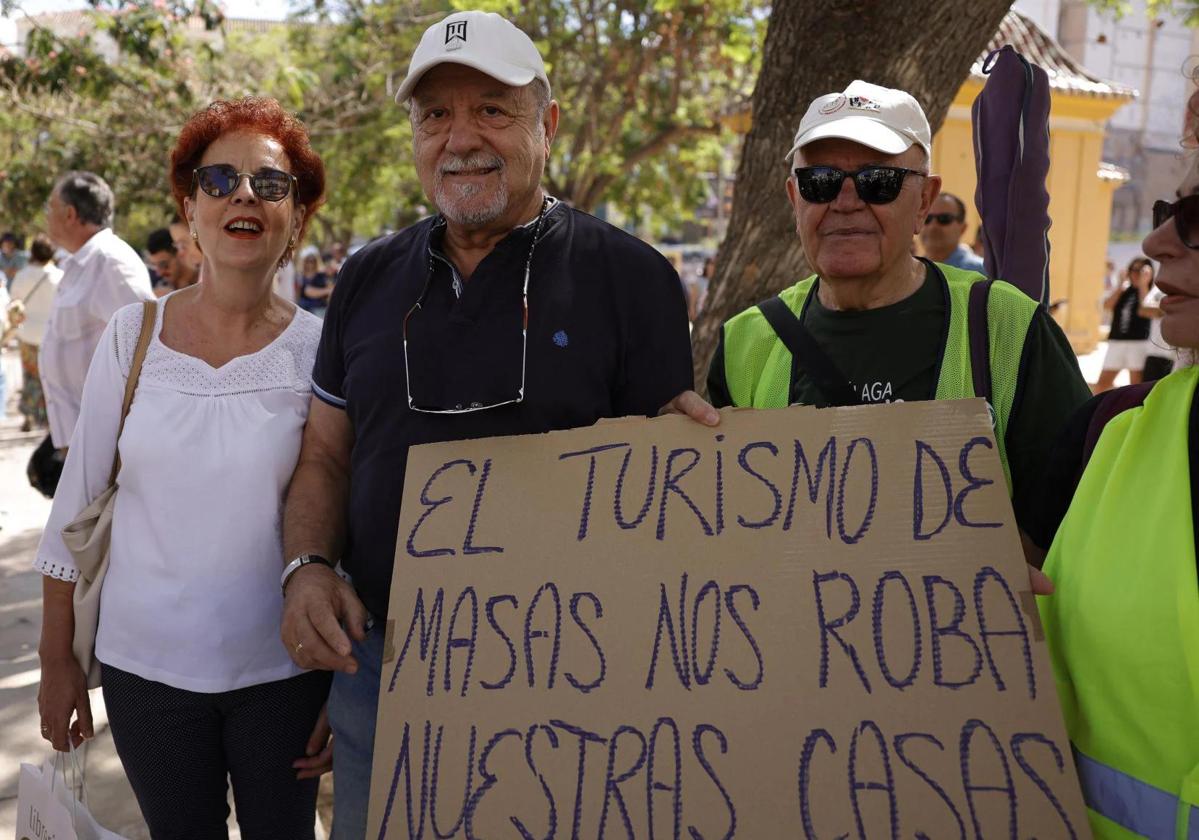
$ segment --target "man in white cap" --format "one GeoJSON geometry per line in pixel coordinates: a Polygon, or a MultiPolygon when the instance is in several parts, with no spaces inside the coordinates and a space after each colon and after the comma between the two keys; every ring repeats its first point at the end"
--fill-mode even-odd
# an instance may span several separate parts
{"type": "Polygon", "coordinates": [[[336,670],[328,711],[337,744],[335,837],[362,837],[365,827],[384,632],[408,446],[427,442],[540,432],[588,425],[603,417],[654,414],[667,405],[713,424],[719,416],[693,393],[686,301],[677,274],[663,257],[647,245],[545,193],[540,183],[560,116],[540,54],[528,36],[499,15],[472,11],[453,14],[426,30],[395,99],[409,103],[416,170],[439,215],[370,244],[344,262],[328,311],[313,374],[314,400],[286,508],[283,641],[300,666],[336,670]],[[353,579],[351,586],[334,574],[336,560],[353,579]]]}
{"type": "MultiPolygon", "coordinates": [[[[938,196],[941,179],[930,172],[931,131],[921,105],[908,93],[855,80],[844,91],[815,98],[804,115],[787,158],[786,191],[794,212],[797,233],[815,274],[725,322],[708,377],[709,395],[715,406],[779,407],[794,404],[824,406],[983,396],[990,402],[996,437],[1018,523],[1026,532],[1036,523],[1038,479],[1057,433],[1090,394],[1069,343],[1045,309],[1008,283],[988,281],[980,274],[913,257],[909,247],[938,196]]],[[[1038,556],[1026,539],[1030,560],[1038,556]]]]}

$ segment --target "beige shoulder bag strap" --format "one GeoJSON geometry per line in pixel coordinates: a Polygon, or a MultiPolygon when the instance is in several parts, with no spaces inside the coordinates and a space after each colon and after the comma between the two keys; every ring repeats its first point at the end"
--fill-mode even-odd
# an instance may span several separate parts
{"type": "Polygon", "coordinates": [[[143,301],[143,313],[141,329],[133,357],[124,393],[121,414],[116,437],[118,445],[114,452],[114,460],[108,483],[110,485],[114,484],[120,467],[119,440],[137,388],[141,370],[155,326],[157,317],[157,302],[153,300],[143,301]]]}

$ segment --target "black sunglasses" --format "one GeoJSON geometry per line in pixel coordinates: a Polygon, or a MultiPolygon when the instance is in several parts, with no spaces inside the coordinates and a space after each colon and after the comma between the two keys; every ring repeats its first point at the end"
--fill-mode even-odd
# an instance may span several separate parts
{"type": "Polygon", "coordinates": [[[193,175],[195,182],[204,193],[215,198],[226,197],[236,190],[243,176],[247,178],[253,193],[260,199],[273,202],[283,201],[290,193],[293,183],[299,184],[293,175],[273,168],[263,168],[254,173],[240,173],[234,166],[227,164],[212,164],[195,169],[193,175]]]}
{"type": "Polygon", "coordinates": [[[885,204],[893,202],[899,195],[903,185],[904,178],[909,175],[926,177],[926,173],[898,167],[882,166],[869,166],[850,172],[828,166],[811,166],[794,169],[800,196],[809,203],[824,204],[832,202],[840,192],[845,178],[852,178],[859,198],[869,204],[885,204]]]}
{"type": "Polygon", "coordinates": [[[1155,201],[1152,209],[1154,229],[1158,228],[1172,217],[1175,222],[1176,231],[1181,241],[1188,249],[1199,250],[1199,194],[1186,196],[1173,203],[1162,200],[1155,201]]]}
{"type": "Polygon", "coordinates": [[[937,213],[927,215],[925,221],[926,225],[935,222],[942,226],[963,222],[964,218],[955,214],[949,213],[937,213]]]}

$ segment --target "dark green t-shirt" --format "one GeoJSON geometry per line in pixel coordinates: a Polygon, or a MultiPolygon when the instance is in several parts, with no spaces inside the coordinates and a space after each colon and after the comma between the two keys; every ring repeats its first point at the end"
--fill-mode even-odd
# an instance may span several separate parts
{"type": "MultiPolygon", "coordinates": [[[[821,304],[814,288],[802,317],[804,325],[851,384],[864,404],[933,399],[946,339],[947,292],[941,278],[930,270],[922,287],[906,299],[878,309],[859,311],[831,311],[821,304]]],[[[1054,441],[1076,409],[1091,397],[1067,338],[1042,306],[1033,316],[1026,338],[1005,443],[1013,485],[1013,504],[1018,525],[1025,526],[1037,501],[1036,491],[1054,441]]],[[[725,376],[723,332],[708,374],[709,398],[716,407],[732,405],[725,376]]],[[[794,384],[795,403],[823,407],[829,404],[810,377],[800,369],[794,384]]]]}
{"type": "MultiPolygon", "coordinates": [[[[863,404],[868,404],[932,399],[935,395],[941,355],[945,340],[945,290],[940,278],[929,272],[921,287],[906,299],[877,309],[854,311],[829,310],[821,303],[814,287],[803,316],[804,325],[848,380],[863,404]]],[[[806,371],[800,369],[794,387],[795,403],[823,407],[830,404],[806,371]]]]}

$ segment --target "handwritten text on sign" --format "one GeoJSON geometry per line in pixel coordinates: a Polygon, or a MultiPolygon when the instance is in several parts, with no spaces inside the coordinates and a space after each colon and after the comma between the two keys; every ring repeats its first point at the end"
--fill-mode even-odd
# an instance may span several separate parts
{"type": "Polygon", "coordinates": [[[677,418],[613,422],[571,432],[425,446],[411,451],[399,531],[372,782],[372,838],[515,838],[1026,837],[1087,837],[1086,823],[985,405],[971,401],[841,409],[726,412],[717,430],[677,418]]]}

